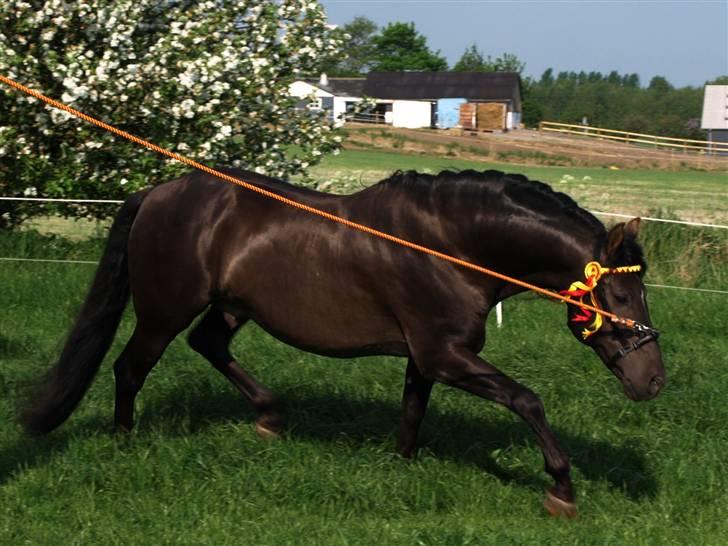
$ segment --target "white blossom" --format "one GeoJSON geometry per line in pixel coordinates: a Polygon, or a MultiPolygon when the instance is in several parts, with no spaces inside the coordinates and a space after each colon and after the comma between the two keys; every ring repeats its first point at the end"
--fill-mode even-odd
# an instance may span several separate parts
{"type": "MultiPolygon", "coordinates": [[[[296,73],[315,73],[321,52],[334,52],[340,45],[332,35],[321,6],[314,0],[241,0],[234,2],[167,3],[160,0],[45,0],[37,8],[26,1],[9,0],[0,4],[0,18],[6,26],[0,34],[0,70],[6,75],[115,125],[131,128],[153,142],[216,164],[239,165],[277,177],[300,174],[340,146],[340,140],[321,114],[294,111],[296,100],[288,96],[288,87],[296,73]],[[155,27],[149,18],[163,3],[168,26],[155,27]],[[288,157],[289,144],[296,144],[296,156],[288,157]],[[84,21],[83,30],[69,28],[80,20],[84,21]]],[[[15,93],[6,95],[0,130],[0,171],[8,173],[10,188],[18,196],[33,186],[41,194],[59,198],[70,192],[116,198],[149,184],[172,178],[185,168],[118,141],[99,152],[105,140],[96,128],[72,118],[71,114],[49,107],[40,108],[36,99],[15,93]]],[[[104,213],[79,207],[79,215],[104,213]]]]}

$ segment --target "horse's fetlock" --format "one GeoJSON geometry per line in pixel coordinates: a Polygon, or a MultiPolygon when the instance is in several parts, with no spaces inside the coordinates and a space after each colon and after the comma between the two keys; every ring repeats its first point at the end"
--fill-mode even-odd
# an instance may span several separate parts
{"type": "Polygon", "coordinates": [[[251,403],[257,408],[259,412],[267,412],[276,413],[280,411],[280,405],[278,400],[271,392],[267,392],[263,393],[256,393],[251,398],[251,403]]]}

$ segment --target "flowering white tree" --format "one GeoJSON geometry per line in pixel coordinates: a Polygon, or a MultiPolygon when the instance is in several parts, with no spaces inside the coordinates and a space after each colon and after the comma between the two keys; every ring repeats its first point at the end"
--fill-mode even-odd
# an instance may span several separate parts
{"type": "MultiPolygon", "coordinates": [[[[288,96],[288,86],[298,74],[314,74],[322,61],[336,52],[340,45],[327,24],[323,10],[315,0],[22,0],[0,0],[0,73],[61,100],[77,109],[202,162],[245,167],[281,178],[302,173],[325,154],[337,150],[341,141],[321,114],[295,110],[296,99],[288,96]]],[[[130,191],[167,180],[186,169],[114,137],[8,88],[0,89],[0,195],[42,195],[52,197],[120,198],[130,191]]],[[[17,204],[0,204],[0,226],[18,223],[33,210],[17,204]]],[[[63,213],[99,218],[113,213],[108,207],[76,206],[58,209],[63,213]]]]}

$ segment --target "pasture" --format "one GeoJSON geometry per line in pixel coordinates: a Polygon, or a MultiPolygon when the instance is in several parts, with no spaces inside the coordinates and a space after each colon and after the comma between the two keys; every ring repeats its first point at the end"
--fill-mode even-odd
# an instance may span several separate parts
{"type": "Polygon", "coordinates": [[[346,150],[338,156],[329,157],[320,165],[312,169],[314,177],[329,191],[349,192],[361,187],[372,184],[390,175],[393,169],[416,169],[423,172],[435,173],[447,169],[457,170],[494,168],[500,170],[525,174],[530,178],[551,184],[555,189],[569,194],[582,206],[588,209],[665,217],[665,213],[688,221],[728,223],[728,201],[726,197],[726,172],[707,172],[695,170],[669,171],[596,168],[519,165],[511,163],[479,162],[457,158],[404,154],[369,150],[363,151],[346,150]]]}
{"type": "MultiPolygon", "coordinates": [[[[576,342],[566,327],[564,307],[527,294],[505,301],[505,325],[498,330],[490,318],[485,353],[492,362],[542,396],[551,424],[572,461],[580,518],[573,521],[552,520],[540,506],[549,480],[531,430],[506,410],[459,391],[436,385],[422,431],[418,456],[412,463],[394,456],[394,448],[405,360],[392,358],[326,359],[294,350],[248,324],[234,340],[234,353],[247,368],[286,402],[290,429],[282,440],[261,440],[252,429],[253,413],[238,393],[179,337],[169,348],[139,395],[137,429],[128,436],[112,435],[113,377],[110,365],[132,331],[129,308],[105,363],[81,406],[66,424],[46,438],[24,438],[13,420],[22,384],[49,366],[84,295],[93,271],[93,265],[1,262],[0,275],[0,544],[398,544],[450,545],[473,544],[724,544],[728,533],[728,441],[726,295],[649,289],[650,310],[660,337],[669,382],[657,400],[639,404],[627,400],[617,382],[590,351],[576,342]]],[[[545,181],[595,209],[641,213],[663,210],[684,219],[726,222],[725,182],[719,174],[508,166],[499,167],[545,181]]],[[[728,284],[728,235],[725,231],[647,223],[643,235],[649,263],[648,282],[725,289],[728,284]]],[[[346,152],[318,167],[316,178],[338,180],[336,189],[379,180],[392,169],[488,168],[492,165],[372,152],[346,152]]],[[[0,234],[0,256],[96,260],[104,241],[94,237],[77,239],[28,231],[0,234]]]]}

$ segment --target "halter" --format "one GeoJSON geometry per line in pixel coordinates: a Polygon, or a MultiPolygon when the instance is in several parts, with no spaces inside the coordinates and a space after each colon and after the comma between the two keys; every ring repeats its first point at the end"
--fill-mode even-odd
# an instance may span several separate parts
{"type": "MultiPolygon", "coordinates": [[[[613,268],[604,267],[595,260],[586,264],[584,272],[586,282],[574,281],[567,290],[561,290],[560,294],[577,299],[580,303],[584,303],[584,299],[588,296],[593,307],[601,309],[596,297],[595,292],[598,282],[604,275],[617,274],[636,273],[641,271],[641,265],[622,266],[613,268]]],[[[609,368],[613,368],[619,359],[643,346],[651,341],[656,341],[660,333],[655,329],[635,321],[628,326],[638,339],[622,346],[606,363],[609,368]]],[[[569,321],[573,323],[585,323],[584,328],[581,332],[582,339],[586,341],[602,327],[604,321],[601,315],[585,308],[579,307],[577,313],[569,321]]],[[[620,332],[624,329],[616,327],[616,332],[620,332]]]]}

